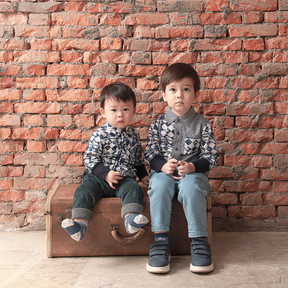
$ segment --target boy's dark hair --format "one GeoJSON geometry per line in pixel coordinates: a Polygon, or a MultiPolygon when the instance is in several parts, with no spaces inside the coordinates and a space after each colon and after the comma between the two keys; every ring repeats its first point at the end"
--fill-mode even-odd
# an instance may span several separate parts
{"type": "Polygon", "coordinates": [[[132,101],[135,109],[136,105],[136,97],[132,89],[127,85],[123,83],[119,82],[115,82],[104,87],[101,92],[100,95],[100,104],[101,108],[104,108],[105,102],[105,100],[110,99],[116,99],[117,101],[121,101],[125,102],[132,101]]]}
{"type": "Polygon", "coordinates": [[[191,78],[193,82],[194,92],[197,93],[200,89],[200,80],[198,74],[194,68],[190,65],[185,63],[174,63],[167,67],[162,74],[160,80],[160,86],[162,91],[165,92],[166,86],[172,82],[181,80],[184,78],[191,78]]]}

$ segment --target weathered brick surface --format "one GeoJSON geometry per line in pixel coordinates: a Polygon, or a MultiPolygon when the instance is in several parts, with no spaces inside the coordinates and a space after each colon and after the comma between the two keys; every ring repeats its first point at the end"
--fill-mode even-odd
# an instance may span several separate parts
{"type": "Polygon", "coordinates": [[[45,202],[48,194],[56,183],[80,183],[84,168],[82,159],[90,134],[106,121],[99,113],[99,95],[104,86],[115,81],[121,81],[131,86],[137,95],[138,105],[133,125],[138,129],[144,149],[149,124],[160,114],[165,112],[167,106],[164,102],[159,91],[159,77],[167,65],[177,62],[184,62],[193,65],[200,75],[201,89],[193,104],[196,111],[204,115],[212,123],[220,155],[218,166],[208,173],[212,189],[214,226],[215,230],[287,230],[288,212],[288,48],[288,5],[286,0],[257,1],[253,0],[195,0],[177,0],[161,1],[147,0],[125,1],[35,1],[0,1],[0,229],[45,229],[45,202]]]}

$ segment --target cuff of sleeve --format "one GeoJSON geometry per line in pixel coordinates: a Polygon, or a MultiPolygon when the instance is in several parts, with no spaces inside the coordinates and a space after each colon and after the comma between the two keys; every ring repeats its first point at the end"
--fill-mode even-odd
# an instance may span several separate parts
{"type": "Polygon", "coordinates": [[[137,171],[136,173],[137,175],[140,180],[144,178],[144,177],[148,175],[147,171],[144,165],[140,165],[136,167],[137,171]]]}
{"type": "Polygon", "coordinates": [[[203,158],[200,159],[193,162],[192,163],[194,164],[195,168],[195,172],[198,173],[204,173],[208,171],[209,171],[209,165],[210,165],[208,160],[203,158]]]}
{"type": "Polygon", "coordinates": [[[167,162],[161,155],[157,155],[151,160],[150,165],[150,167],[156,172],[158,173],[161,169],[163,165],[167,162]]]}
{"type": "Polygon", "coordinates": [[[95,165],[92,171],[92,173],[103,180],[105,180],[106,175],[110,172],[110,169],[102,164],[103,163],[97,163],[99,164],[95,165]]]}

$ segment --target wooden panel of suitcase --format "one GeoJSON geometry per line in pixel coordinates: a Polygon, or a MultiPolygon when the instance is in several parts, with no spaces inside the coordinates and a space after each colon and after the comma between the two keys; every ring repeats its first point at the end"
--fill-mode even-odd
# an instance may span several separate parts
{"type": "MultiPolygon", "coordinates": [[[[150,222],[151,221],[150,214],[149,200],[147,194],[147,186],[140,184],[145,194],[143,205],[144,209],[143,214],[149,219],[149,223],[146,229],[141,229],[137,235],[130,235],[126,232],[123,221],[120,215],[121,207],[121,200],[117,198],[102,198],[96,204],[93,211],[93,221],[88,227],[87,233],[81,242],[74,241],[61,226],[61,222],[66,218],[71,218],[71,212],[73,204],[73,195],[79,184],[67,184],[57,186],[48,196],[46,204],[46,213],[47,253],[48,257],[96,256],[137,255],[148,255],[150,246],[154,241],[154,235],[151,231],[150,222]]],[[[182,206],[175,198],[173,201],[169,239],[171,246],[171,255],[186,255],[190,254],[190,245],[191,239],[188,238],[187,225],[182,206]]],[[[210,195],[207,200],[208,234],[208,241],[212,245],[212,226],[211,203],[210,195]]]]}

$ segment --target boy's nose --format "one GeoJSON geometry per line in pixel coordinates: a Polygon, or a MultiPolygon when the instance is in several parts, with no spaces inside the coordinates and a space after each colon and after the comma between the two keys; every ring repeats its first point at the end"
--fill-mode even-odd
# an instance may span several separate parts
{"type": "Polygon", "coordinates": [[[182,91],[179,91],[177,94],[177,98],[183,98],[182,91]]]}

